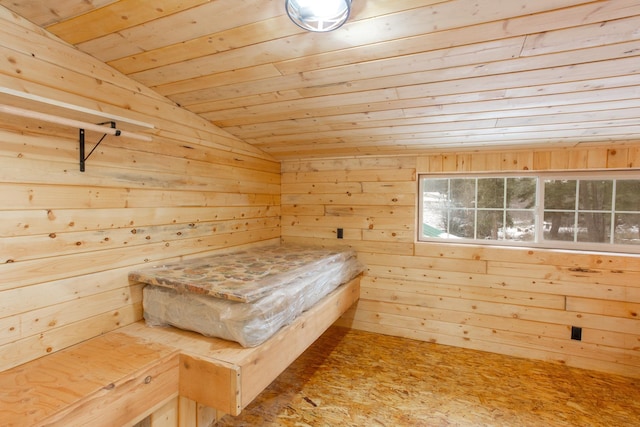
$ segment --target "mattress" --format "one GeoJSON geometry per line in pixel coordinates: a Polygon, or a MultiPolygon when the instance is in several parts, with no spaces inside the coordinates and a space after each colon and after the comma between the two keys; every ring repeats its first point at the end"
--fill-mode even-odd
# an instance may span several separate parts
{"type": "Polygon", "coordinates": [[[237,342],[246,348],[259,345],[339,286],[357,276],[363,270],[354,251],[283,245],[275,247],[257,248],[233,253],[216,255],[156,266],[129,273],[130,280],[146,283],[143,293],[144,319],[149,326],[172,326],[237,342]]]}

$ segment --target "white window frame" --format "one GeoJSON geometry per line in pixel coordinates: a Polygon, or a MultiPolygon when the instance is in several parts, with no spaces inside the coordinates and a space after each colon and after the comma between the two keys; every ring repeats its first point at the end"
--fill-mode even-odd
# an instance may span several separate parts
{"type": "MultiPolygon", "coordinates": [[[[556,172],[551,171],[490,173],[423,173],[418,175],[418,207],[417,242],[429,242],[463,244],[524,247],[567,250],[574,251],[589,251],[640,254],[640,245],[634,245],[614,243],[614,218],[616,213],[626,213],[630,211],[615,211],[615,196],[616,184],[613,188],[612,203],[611,210],[603,210],[602,212],[611,214],[610,242],[606,243],[583,242],[575,241],[549,240],[544,239],[544,180],[578,180],[575,194],[579,194],[579,180],[609,180],[613,181],[633,179],[640,180],[640,171],[620,170],[556,172]],[[423,228],[424,203],[423,178],[444,179],[473,178],[477,179],[488,178],[517,178],[532,177],[537,179],[535,205],[533,209],[534,215],[535,231],[534,241],[493,240],[477,239],[477,212],[482,209],[474,208],[474,238],[454,238],[428,237],[424,235],[423,228]]],[[[577,217],[581,211],[578,208],[579,198],[576,196],[576,206],[572,211],[577,217]]],[[[640,213],[640,206],[637,210],[630,213],[640,213]]],[[[477,183],[476,185],[476,201],[477,199],[477,183]]],[[[507,209],[503,210],[505,216],[507,209]]]]}

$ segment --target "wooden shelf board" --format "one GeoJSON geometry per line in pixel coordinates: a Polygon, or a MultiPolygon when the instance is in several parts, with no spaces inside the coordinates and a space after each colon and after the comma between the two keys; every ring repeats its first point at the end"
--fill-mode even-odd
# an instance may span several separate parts
{"type": "Polygon", "coordinates": [[[95,124],[112,121],[116,123],[118,129],[129,130],[129,131],[153,129],[154,125],[140,121],[109,113],[71,104],[37,95],[19,91],[10,88],[0,87],[0,104],[4,104],[10,106],[69,119],[87,122],[95,124]]]}

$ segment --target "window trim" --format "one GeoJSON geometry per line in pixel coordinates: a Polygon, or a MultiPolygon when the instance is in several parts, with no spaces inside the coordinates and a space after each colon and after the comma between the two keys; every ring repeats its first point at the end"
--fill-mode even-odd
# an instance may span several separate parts
{"type": "MultiPolygon", "coordinates": [[[[640,245],[626,245],[622,244],[553,240],[544,239],[544,230],[540,225],[544,218],[544,185],[544,181],[552,179],[585,180],[608,180],[612,181],[634,179],[640,180],[640,175],[637,170],[627,170],[612,169],[608,170],[552,171],[527,171],[481,172],[421,173],[417,174],[418,187],[417,204],[417,224],[416,243],[460,244],[471,245],[562,250],[580,252],[590,252],[636,254],[640,254],[640,245]],[[494,240],[477,239],[477,230],[474,231],[474,238],[459,238],[453,239],[424,236],[423,225],[424,208],[423,189],[423,178],[432,178],[437,179],[474,178],[479,179],[493,177],[500,178],[523,177],[531,177],[536,178],[536,195],[535,205],[533,209],[535,226],[534,241],[494,240]]],[[[612,197],[613,204],[610,211],[603,210],[602,212],[611,213],[613,219],[616,213],[626,213],[630,211],[615,212],[615,194],[616,186],[614,185],[612,197]]],[[[578,206],[579,200],[577,196],[574,211],[575,215],[579,215],[578,206]]],[[[611,230],[610,243],[614,238],[614,225],[611,230]]],[[[579,194],[579,185],[576,185],[576,193],[579,194]]],[[[474,208],[476,217],[478,209],[474,208]]]]}

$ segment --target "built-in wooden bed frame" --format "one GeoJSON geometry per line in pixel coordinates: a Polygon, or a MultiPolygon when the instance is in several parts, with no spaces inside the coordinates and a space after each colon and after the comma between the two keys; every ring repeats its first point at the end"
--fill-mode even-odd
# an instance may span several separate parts
{"type": "Polygon", "coordinates": [[[3,426],[61,426],[84,425],[100,426],[131,425],[143,419],[156,409],[177,396],[182,396],[226,414],[237,415],[330,326],[358,300],[360,293],[360,275],[337,289],[261,345],[251,348],[244,348],[236,343],[173,328],[150,328],[141,321],[92,339],[67,349],[0,373],[0,418],[3,426]]]}

